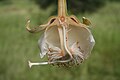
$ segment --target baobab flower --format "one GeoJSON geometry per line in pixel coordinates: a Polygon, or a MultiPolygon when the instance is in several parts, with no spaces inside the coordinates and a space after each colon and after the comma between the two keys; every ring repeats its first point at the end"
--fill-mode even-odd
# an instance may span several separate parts
{"type": "Polygon", "coordinates": [[[41,65],[52,64],[62,66],[70,66],[77,65],[83,62],[89,55],[90,54],[95,43],[95,41],[91,32],[87,27],[89,26],[90,22],[89,20],[84,17],[83,16],[83,20],[82,24],[75,16],[68,16],[66,15],[67,11],[66,6],[66,0],[58,0],[58,15],[59,16],[53,17],[49,20],[47,24],[43,25],[41,25],[32,29],[29,26],[30,21],[28,21],[26,29],[30,32],[33,33],[40,32],[38,31],[44,30],[44,32],[40,38],[38,42],[39,47],[41,52],[40,53],[40,57],[42,58],[47,55],[48,59],[48,61],[47,62],[33,63],[32,64],[29,60],[29,66],[32,67],[34,65],[41,65]]]}

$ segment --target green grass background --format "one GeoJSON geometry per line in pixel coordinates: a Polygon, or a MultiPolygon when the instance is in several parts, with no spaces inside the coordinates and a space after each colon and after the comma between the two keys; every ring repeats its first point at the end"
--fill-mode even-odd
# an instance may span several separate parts
{"type": "Polygon", "coordinates": [[[25,27],[26,23],[29,18],[31,19],[31,24],[32,26],[36,26],[42,23],[45,23],[50,15],[51,10],[52,11],[53,7],[51,7],[46,10],[39,9],[37,5],[36,5],[32,2],[27,1],[29,0],[21,0],[17,1],[13,1],[13,4],[6,5],[0,4],[0,80],[120,80],[120,3],[110,2],[105,6],[97,11],[97,12],[90,14],[86,13],[77,15],[77,17],[81,20],[82,16],[84,16],[90,19],[92,23],[93,27],[91,29],[96,41],[96,44],[90,56],[84,63],[79,66],[74,67],[70,68],[60,68],[48,65],[44,66],[35,66],[30,69],[27,62],[28,60],[37,61],[43,61],[43,59],[40,59],[39,55],[39,51],[37,42],[40,37],[41,33],[36,34],[32,34],[26,31],[25,27]]]}

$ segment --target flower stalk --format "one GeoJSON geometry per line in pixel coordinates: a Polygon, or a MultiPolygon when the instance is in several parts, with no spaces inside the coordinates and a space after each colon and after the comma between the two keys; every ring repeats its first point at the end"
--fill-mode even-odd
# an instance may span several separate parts
{"type": "Polygon", "coordinates": [[[66,0],[58,0],[58,15],[59,17],[64,16],[66,16],[67,12],[66,0]]]}

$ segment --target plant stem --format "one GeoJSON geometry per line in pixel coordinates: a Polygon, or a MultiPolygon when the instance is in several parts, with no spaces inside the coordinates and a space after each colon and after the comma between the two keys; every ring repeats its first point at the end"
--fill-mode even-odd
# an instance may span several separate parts
{"type": "Polygon", "coordinates": [[[67,10],[66,0],[58,0],[58,15],[59,17],[64,16],[66,16],[67,10]]]}

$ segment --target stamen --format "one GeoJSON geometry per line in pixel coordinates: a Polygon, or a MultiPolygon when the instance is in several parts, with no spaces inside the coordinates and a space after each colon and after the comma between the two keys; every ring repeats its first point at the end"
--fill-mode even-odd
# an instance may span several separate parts
{"type": "Polygon", "coordinates": [[[31,67],[37,65],[35,66],[39,65],[43,65],[52,64],[54,62],[44,62],[38,63],[40,62],[34,63],[33,63],[29,61],[28,61],[30,69],[31,67]]]}
{"type": "Polygon", "coordinates": [[[49,62],[39,62],[33,63],[29,61],[28,61],[30,69],[32,66],[45,65],[49,64],[62,63],[66,63],[72,60],[71,57],[70,59],[61,61],[57,61],[49,62]]]}

